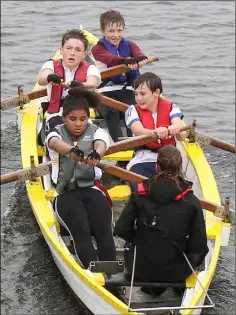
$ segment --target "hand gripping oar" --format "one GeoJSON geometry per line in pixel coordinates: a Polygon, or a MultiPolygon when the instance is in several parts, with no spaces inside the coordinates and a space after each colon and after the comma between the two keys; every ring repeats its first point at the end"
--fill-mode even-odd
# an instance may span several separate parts
{"type": "MultiPolygon", "coordinates": [[[[113,144],[106,150],[105,155],[109,155],[118,152],[131,149],[153,142],[153,141],[158,139],[157,133],[153,132],[148,133],[150,134],[134,137],[130,137],[130,139],[119,141],[113,144]]],[[[1,175],[1,185],[4,184],[14,181],[19,180],[26,180],[31,178],[29,174],[32,174],[32,169],[37,168],[37,173],[35,177],[35,178],[44,175],[44,172],[47,172],[49,166],[51,166],[51,162],[39,164],[38,166],[35,166],[32,156],[31,158],[31,167],[20,170],[10,173],[3,175],[1,175]]],[[[182,131],[191,129],[191,126],[186,126],[182,127],[182,131]]]]}
{"type": "MultiPolygon", "coordinates": [[[[20,94],[18,89],[19,96],[18,96],[1,101],[0,106],[2,111],[3,110],[12,108],[29,103],[30,101],[47,95],[47,90],[48,89],[44,88],[42,89],[24,94],[22,93],[20,94]]],[[[121,64],[113,67],[111,67],[105,70],[101,71],[101,79],[105,79],[109,77],[121,74],[130,70],[126,65],[121,64]]],[[[160,60],[159,59],[158,57],[151,57],[149,58],[148,59],[147,64],[150,63],[160,60]]]]}
{"type": "MultiPolygon", "coordinates": [[[[26,180],[35,181],[38,179],[36,178],[50,173],[50,169],[52,165],[52,162],[43,163],[36,165],[34,164],[33,157],[31,157],[31,167],[23,169],[10,173],[1,176],[1,185],[7,183],[19,180],[26,181],[26,180]]],[[[226,198],[225,206],[224,207],[220,205],[214,203],[203,199],[199,199],[202,207],[206,210],[213,212],[215,216],[219,217],[226,222],[235,223],[235,211],[230,209],[229,208],[229,200],[230,199],[226,198]]],[[[146,177],[113,165],[107,164],[103,162],[99,162],[96,166],[102,170],[112,175],[137,184],[142,182],[143,180],[147,179],[146,177]]]]}
{"type": "MultiPolygon", "coordinates": [[[[128,66],[122,64],[120,65],[114,66],[107,69],[103,71],[101,71],[101,78],[104,79],[108,78],[112,76],[115,76],[128,71],[131,70],[128,67],[128,66]]],[[[158,61],[160,59],[157,57],[149,57],[147,61],[147,64],[158,61]]]]}
{"type": "MultiPolygon", "coordinates": [[[[236,147],[233,145],[229,143],[213,137],[209,136],[206,135],[195,130],[196,124],[196,120],[194,120],[194,124],[188,136],[187,136],[190,140],[190,142],[195,142],[195,141],[201,144],[210,145],[224,150],[229,152],[234,153],[236,152],[236,147]]],[[[105,105],[116,109],[120,111],[125,112],[129,105],[126,104],[102,95],[100,95],[101,102],[105,105]]]]}

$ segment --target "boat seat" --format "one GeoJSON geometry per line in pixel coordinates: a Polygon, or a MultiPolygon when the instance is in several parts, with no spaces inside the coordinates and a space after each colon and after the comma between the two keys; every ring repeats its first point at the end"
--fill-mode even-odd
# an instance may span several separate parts
{"type": "Polygon", "coordinates": [[[133,155],[133,150],[129,150],[125,151],[122,151],[108,155],[106,155],[101,159],[103,160],[107,160],[124,161],[130,161],[132,159],[133,155]]]}
{"type": "Polygon", "coordinates": [[[131,192],[130,187],[127,185],[118,185],[113,187],[109,189],[108,188],[108,192],[110,196],[113,201],[125,201],[129,199],[131,192]]]}
{"type": "MultiPolygon", "coordinates": [[[[106,274],[105,279],[105,284],[111,286],[130,286],[131,284],[131,279],[128,275],[124,270],[124,262],[122,261],[92,261],[94,262],[90,262],[89,268],[91,272],[100,273],[104,273],[106,274]]],[[[186,288],[186,283],[184,282],[172,283],[152,282],[148,281],[143,281],[135,280],[133,284],[133,286],[140,287],[150,287],[167,288],[171,287],[172,288],[186,288]]]]}
{"type": "MultiPolygon", "coordinates": [[[[103,157],[102,160],[113,161],[128,161],[132,158],[133,154],[133,150],[128,150],[126,151],[122,151],[108,155],[103,157]]],[[[38,156],[46,156],[46,151],[45,146],[43,146],[37,145],[37,150],[38,156]]]]}
{"type": "MultiPolygon", "coordinates": [[[[108,189],[108,192],[110,196],[113,201],[124,201],[129,199],[131,193],[130,188],[128,185],[118,185],[108,189]]],[[[54,200],[55,196],[55,191],[54,189],[50,189],[50,190],[45,191],[45,196],[47,200],[54,200]]]]}
{"type": "MultiPolygon", "coordinates": [[[[128,275],[124,270],[125,266],[123,261],[117,261],[96,261],[90,262],[90,271],[96,273],[102,273],[106,274],[105,280],[105,284],[109,284],[111,286],[130,286],[131,282],[131,278],[128,275]]],[[[133,286],[140,287],[149,287],[170,288],[168,287],[175,288],[193,288],[196,283],[196,278],[193,273],[188,276],[184,282],[163,283],[159,282],[140,281],[136,280],[134,281],[133,286]]],[[[198,274],[198,271],[195,272],[198,274]]]]}

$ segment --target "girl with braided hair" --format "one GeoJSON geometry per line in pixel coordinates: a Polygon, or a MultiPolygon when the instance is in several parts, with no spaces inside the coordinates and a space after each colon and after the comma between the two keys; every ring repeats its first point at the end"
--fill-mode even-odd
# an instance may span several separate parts
{"type": "Polygon", "coordinates": [[[144,281],[169,283],[170,282],[185,282],[186,277],[191,274],[191,270],[184,257],[183,253],[186,254],[193,268],[199,266],[208,252],[205,223],[203,213],[199,199],[193,193],[190,182],[186,181],[183,177],[182,172],[182,160],[180,151],[174,145],[167,145],[162,147],[159,151],[156,164],[157,173],[152,176],[138,185],[138,190],[133,192],[121,215],[115,225],[114,234],[122,238],[131,244],[130,250],[126,253],[125,258],[128,275],[132,272],[134,248],[135,244],[137,248],[135,272],[134,276],[136,280],[144,281]]]}
{"type": "Polygon", "coordinates": [[[47,135],[46,142],[52,162],[52,166],[51,181],[57,193],[54,203],[54,209],[59,222],[69,233],[73,239],[76,254],[85,268],[88,268],[90,261],[102,260],[107,261],[116,259],[116,253],[115,246],[112,234],[112,211],[109,197],[104,187],[98,182],[102,175],[101,170],[96,165],[109,147],[109,136],[105,130],[98,127],[89,121],[89,107],[94,108],[99,105],[99,99],[97,94],[80,87],[76,87],[69,90],[68,94],[64,100],[62,118],[64,123],[56,126],[47,135]],[[91,238],[92,234],[95,238],[97,243],[98,252],[95,251],[91,238]]]}

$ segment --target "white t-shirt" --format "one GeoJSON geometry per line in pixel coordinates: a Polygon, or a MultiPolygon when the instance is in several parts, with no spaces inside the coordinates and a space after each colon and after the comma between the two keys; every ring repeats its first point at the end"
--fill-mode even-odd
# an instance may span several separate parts
{"type": "MultiPolygon", "coordinates": [[[[138,150],[135,152],[135,156],[131,159],[126,168],[129,170],[134,165],[140,163],[152,162],[156,162],[157,158],[157,153],[149,150],[138,150]]],[[[141,122],[137,111],[134,105],[130,105],[128,109],[126,110],[125,115],[125,121],[128,128],[130,128],[133,123],[137,121],[141,122]]],[[[174,118],[179,116],[182,120],[184,116],[181,111],[175,103],[172,103],[171,109],[169,117],[170,121],[174,118]]],[[[152,113],[153,120],[155,125],[156,125],[157,117],[157,113],[152,113]]]]}
{"type": "MultiPolygon", "coordinates": [[[[127,83],[116,84],[111,81],[105,85],[105,86],[98,89],[96,91],[99,93],[114,91],[120,90],[123,89],[126,84],[127,83]]],[[[94,58],[92,53],[91,52],[91,56],[95,62],[96,67],[98,68],[100,72],[108,69],[108,66],[106,64],[99,61],[94,58]]],[[[126,89],[134,91],[134,88],[131,86],[127,86],[126,89]]],[[[118,56],[119,54],[117,50],[118,56]]],[[[125,75],[124,73],[123,75],[125,75]]]]}
{"type": "MultiPolygon", "coordinates": [[[[52,137],[56,137],[60,139],[62,139],[61,135],[55,130],[48,134],[46,139],[46,143],[49,153],[50,158],[52,163],[52,169],[51,176],[52,180],[55,184],[57,183],[59,168],[59,155],[56,151],[52,150],[48,147],[48,143],[49,141],[52,137]]],[[[95,133],[94,136],[94,141],[97,140],[102,140],[106,145],[106,149],[108,149],[110,145],[110,141],[108,133],[104,129],[100,128],[98,128],[95,133]]],[[[100,179],[102,175],[102,172],[100,168],[94,167],[95,175],[95,179],[100,179]]],[[[97,189],[99,189],[95,186],[91,187],[97,189]]],[[[74,141],[74,145],[78,144],[74,141]]]]}
{"type": "MultiPolygon", "coordinates": [[[[65,81],[63,82],[67,83],[71,82],[74,78],[77,68],[76,68],[73,70],[68,69],[64,64],[63,61],[62,64],[64,69],[65,77],[65,81]]],[[[91,65],[88,67],[86,79],[89,76],[95,76],[99,78],[99,85],[101,82],[101,77],[100,72],[96,66],[95,65],[91,65]]],[[[53,61],[51,60],[47,60],[49,61],[45,62],[39,72],[38,77],[43,69],[51,69],[53,72],[54,74],[54,68],[53,61]]],[[[52,85],[51,83],[47,85],[47,91],[48,101],[50,101],[51,95],[52,85]]],[[[62,99],[65,98],[68,93],[68,89],[64,89],[63,87],[62,92],[62,99]]],[[[53,116],[56,115],[54,114],[50,114],[52,115],[48,115],[47,120],[53,116]]],[[[62,108],[60,108],[60,110],[59,114],[61,115],[62,115],[62,108]]],[[[59,113],[56,113],[57,116],[58,114],[59,113]]]]}

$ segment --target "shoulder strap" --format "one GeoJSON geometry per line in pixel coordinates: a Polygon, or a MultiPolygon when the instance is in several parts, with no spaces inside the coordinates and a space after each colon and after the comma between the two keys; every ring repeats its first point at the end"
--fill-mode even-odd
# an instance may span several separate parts
{"type": "Polygon", "coordinates": [[[179,200],[183,198],[186,194],[193,191],[189,186],[188,188],[179,194],[175,197],[175,200],[179,200]]]}

